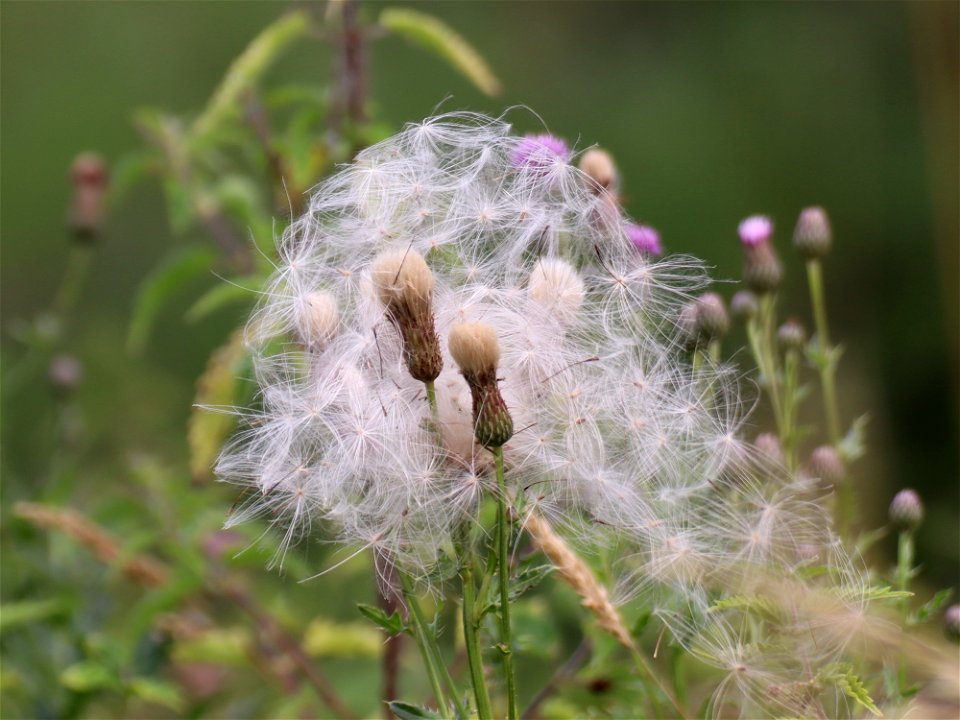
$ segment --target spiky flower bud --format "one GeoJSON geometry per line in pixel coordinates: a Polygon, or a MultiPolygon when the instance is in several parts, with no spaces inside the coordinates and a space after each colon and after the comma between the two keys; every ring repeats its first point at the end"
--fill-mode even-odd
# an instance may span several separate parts
{"type": "Polygon", "coordinates": [[[627,223],[624,227],[624,231],[631,242],[640,253],[646,256],[657,257],[663,254],[663,249],[659,232],[650,226],[627,223]]]}
{"type": "Polygon", "coordinates": [[[800,255],[806,259],[815,259],[825,257],[829,252],[832,245],[832,232],[828,216],[822,207],[811,207],[803,210],[800,215],[795,230],[793,240],[794,246],[800,255]]]}
{"type": "Polygon", "coordinates": [[[708,341],[722,338],[729,329],[730,321],[723,299],[716,293],[709,292],[700,296],[696,301],[697,315],[696,319],[698,335],[708,341]]]}
{"type": "Polygon", "coordinates": [[[307,292],[302,298],[297,308],[296,325],[302,341],[308,348],[319,349],[331,339],[336,332],[339,316],[336,298],[332,293],[324,291],[307,292]]]}
{"type": "Polygon", "coordinates": [[[760,433],[754,441],[754,446],[759,453],[775,463],[780,464],[784,463],[784,455],[781,443],[777,435],[773,433],[760,433]]]}
{"type": "Polygon", "coordinates": [[[413,249],[383,252],[375,258],[371,271],[371,279],[388,314],[402,336],[404,360],[412,377],[423,382],[430,382],[438,377],[442,369],[442,356],[436,332],[432,304],[434,277],[422,256],[413,249]]]}
{"type": "Polygon", "coordinates": [[[730,307],[731,313],[734,318],[740,321],[745,322],[756,316],[759,311],[759,304],[756,295],[752,292],[748,290],[742,290],[735,293],[731,300],[730,307]]]}
{"type": "Polygon", "coordinates": [[[807,470],[808,474],[828,485],[835,485],[843,481],[846,475],[844,463],[834,448],[828,445],[824,445],[817,448],[812,452],[807,464],[807,470]]]}
{"type": "Polygon", "coordinates": [[[786,351],[798,351],[802,350],[806,341],[806,332],[802,324],[798,321],[794,319],[789,319],[782,324],[778,330],[777,335],[778,342],[781,348],[786,351]]]}
{"type": "Polygon", "coordinates": [[[960,641],[960,605],[954,604],[947,609],[943,617],[944,629],[948,637],[955,641],[960,641]]]}
{"type": "Polygon", "coordinates": [[[782,282],[783,268],[772,242],[773,222],[765,216],[751,216],[741,222],[738,231],[744,251],[744,281],[749,288],[758,294],[763,294],[776,291],[782,282]]]}
{"type": "Polygon", "coordinates": [[[913,490],[908,488],[898,492],[893,499],[889,508],[889,518],[894,527],[901,532],[907,532],[915,530],[921,524],[924,514],[923,504],[918,494],[913,490]]]}
{"type": "Polygon", "coordinates": [[[102,157],[95,153],[87,152],[77,156],[70,167],[70,179],[73,186],[73,192],[68,217],[68,226],[78,239],[89,240],[98,235],[102,228],[104,213],[104,199],[109,177],[106,164],[102,157]]]}
{"type": "Polygon", "coordinates": [[[584,153],[579,162],[579,168],[592,182],[588,183],[588,190],[597,194],[603,190],[616,194],[619,189],[619,177],[617,169],[612,157],[609,153],[602,149],[594,148],[584,153]]]}
{"type": "Polygon", "coordinates": [[[499,390],[496,373],[500,357],[500,348],[495,330],[491,326],[481,323],[459,323],[451,329],[448,340],[448,347],[471,391],[475,437],[480,444],[490,449],[504,445],[513,436],[513,423],[512,418],[499,390]]]}

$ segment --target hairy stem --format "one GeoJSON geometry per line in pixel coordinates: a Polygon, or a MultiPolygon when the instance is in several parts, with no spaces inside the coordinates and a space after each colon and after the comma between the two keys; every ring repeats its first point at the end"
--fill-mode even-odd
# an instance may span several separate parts
{"type": "Polygon", "coordinates": [[[486,685],[479,645],[479,620],[476,613],[475,592],[472,567],[470,558],[466,558],[461,569],[463,604],[462,608],[463,626],[467,656],[479,720],[489,720],[493,719],[488,691],[486,685]]]}
{"type": "Polygon", "coordinates": [[[507,506],[507,496],[503,460],[503,451],[502,446],[493,449],[498,487],[497,499],[498,505],[498,553],[500,606],[500,640],[499,649],[502,654],[506,679],[508,699],[508,716],[510,720],[517,720],[517,696],[516,681],[513,660],[512,637],[509,600],[509,582],[510,576],[509,553],[510,524],[507,506]]]}
{"type": "Polygon", "coordinates": [[[813,309],[818,346],[825,359],[819,366],[829,439],[831,444],[836,447],[841,438],[838,406],[835,385],[835,362],[831,354],[832,349],[830,344],[824,286],[822,276],[822,267],[818,259],[812,259],[807,262],[808,281],[813,309]]]}
{"type": "Polygon", "coordinates": [[[431,648],[430,635],[422,611],[416,598],[413,594],[411,582],[407,576],[401,571],[400,575],[404,599],[414,625],[414,636],[421,654],[435,698],[441,711],[447,711],[449,707],[446,695],[443,690],[437,665],[438,660],[431,648]]]}

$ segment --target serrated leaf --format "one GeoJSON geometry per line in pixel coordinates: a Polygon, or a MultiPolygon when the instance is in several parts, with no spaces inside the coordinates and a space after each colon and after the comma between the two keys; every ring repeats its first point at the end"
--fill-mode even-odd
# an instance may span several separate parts
{"type": "Polygon", "coordinates": [[[736,595],[717,600],[707,611],[711,613],[731,609],[738,609],[775,619],[779,619],[783,613],[782,609],[769,599],[757,596],[736,595]]]}
{"type": "Polygon", "coordinates": [[[847,433],[837,445],[837,450],[843,460],[849,464],[860,458],[866,453],[866,427],[869,421],[869,416],[865,414],[855,419],[847,433]]]}
{"type": "Polygon", "coordinates": [[[197,391],[188,425],[188,444],[190,451],[190,471],[195,480],[203,480],[210,476],[212,467],[224,442],[236,424],[236,415],[224,409],[237,404],[240,380],[249,359],[249,353],[244,343],[243,330],[234,331],[229,341],[212,355],[204,372],[197,381],[197,391]]]}
{"type": "Polygon", "coordinates": [[[170,683],[146,677],[139,677],[132,680],[129,684],[129,690],[136,697],[146,702],[167,708],[177,713],[182,712],[184,703],[177,687],[170,683]]]}
{"type": "Polygon", "coordinates": [[[413,720],[436,719],[442,717],[429,710],[409,703],[401,701],[390,701],[387,704],[392,713],[400,720],[413,720]]]}
{"type": "Polygon", "coordinates": [[[917,610],[915,614],[910,620],[910,624],[914,625],[923,623],[929,620],[949,601],[953,593],[953,588],[948,588],[939,591],[928,601],[917,610]]]}
{"type": "Polygon", "coordinates": [[[224,308],[233,305],[253,304],[257,297],[257,290],[263,282],[262,278],[255,276],[246,276],[223,282],[216,285],[198,298],[185,314],[185,318],[188,322],[195,323],[224,308]]]}
{"type": "Polygon", "coordinates": [[[847,599],[863,599],[869,601],[873,601],[896,600],[913,597],[914,593],[907,591],[894,590],[888,586],[873,586],[866,589],[866,590],[847,588],[840,591],[840,596],[847,599]]]}
{"type": "Polygon", "coordinates": [[[44,620],[68,612],[68,606],[62,599],[52,598],[43,600],[14,602],[3,603],[0,607],[0,631],[6,631],[16,626],[44,620]]]}
{"type": "Polygon", "coordinates": [[[866,687],[855,673],[851,670],[847,670],[846,672],[836,678],[837,686],[849,697],[878,717],[882,716],[882,712],[877,707],[871,697],[866,687]]]}
{"type": "Polygon", "coordinates": [[[387,30],[427,49],[445,60],[466,77],[479,89],[486,94],[492,96],[499,94],[502,85],[479,52],[455,31],[436,17],[417,11],[398,8],[387,8],[379,15],[379,24],[387,30]]]}
{"type": "Polygon", "coordinates": [[[391,636],[396,635],[404,631],[406,627],[405,623],[397,611],[388,616],[381,608],[361,603],[357,603],[357,608],[363,615],[379,626],[387,631],[391,636]]]}
{"type": "Polygon", "coordinates": [[[114,673],[104,665],[93,661],[82,661],[69,667],[61,673],[59,679],[61,684],[72,691],[83,693],[118,686],[118,679],[114,673]]]}
{"type": "Polygon", "coordinates": [[[521,567],[515,575],[510,579],[508,597],[511,602],[519,598],[525,593],[536,586],[556,568],[550,563],[545,564],[533,564],[521,567]]]}
{"type": "Polygon", "coordinates": [[[177,250],[166,258],[141,283],[135,302],[127,340],[128,351],[135,354],[143,350],[155,321],[164,306],[185,283],[208,272],[217,257],[212,249],[195,247],[177,250]]]}

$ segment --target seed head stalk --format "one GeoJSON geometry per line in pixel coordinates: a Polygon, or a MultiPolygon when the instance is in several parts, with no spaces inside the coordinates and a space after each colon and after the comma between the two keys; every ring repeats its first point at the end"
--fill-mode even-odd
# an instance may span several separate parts
{"type": "Polygon", "coordinates": [[[463,605],[462,610],[463,627],[467,657],[479,720],[492,720],[493,716],[483,668],[479,645],[479,620],[476,606],[472,562],[472,557],[467,557],[462,560],[461,572],[463,605]]]}
{"type": "Polygon", "coordinates": [[[498,510],[498,532],[500,613],[499,617],[501,640],[499,648],[503,656],[504,670],[506,677],[508,700],[508,716],[510,720],[517,720],[517,698],[516,681],[513,662],[512,637],[509,598],[509,580],[510,576],[509,551],[510,526],[507,505],[507,495],[505,482],[502,445],[493,449],[498,490],[497,496],[498,510]]]}
{"type": "Polygon", "coordinates": [[[747,325],[748,340],[753,357],[763,377],[765,388],[770,399],[774,417],[781,443],[785,442],[785,425],[782,400],[780,394],[779,371],[774,347],[776,304],[776,297],[771,294],[765,294],[760,300],[760,311],[758,317],[750,319],[747,325]]]}

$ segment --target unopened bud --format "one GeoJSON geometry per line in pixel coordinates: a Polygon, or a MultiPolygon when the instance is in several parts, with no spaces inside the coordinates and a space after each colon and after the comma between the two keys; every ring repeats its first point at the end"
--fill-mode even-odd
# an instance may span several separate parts
{"type": "Polygon", "coordinates": [[[715,293],[705,293],[696,300],[696,323],[698,335],[708,341],[722,338],[729,331],[730,320],[723,299],[715,293]]]}
{"type": "Polygon", "coordinates": [[[945,632],[950,639],[954,641],[960,641],[960,605],[954,604],[947,609],[943,618],[944,628],[945,632]]]}
{"type": "Polygon", "coordinates": [[[490,325],[462,323],[453,326],[449,334],[448,347],[471,391],[475,437],[480,444],[491,449],[504,445],[513,435],[513,423],[512,418],[499,390],[496,373],[500,355],[499,343],[495,331],[490,325]]]}
{"type": "Polygon", "coordinates": [[[558,258],[541,258],[534,267],[529,278],[527,293],[530,300],[550,311],[556,320],[563,326],[570,325],[577,317],[585,296],[584,283],[574,267],[566,261],[558,258]]]}
{"type": "Polygon", "coordinates": [[[803,210],[800,215],[795,229],[793,241],[794,246],[800,255],[807,259],[815,259],[825,257],[832,247],[832,232],[827,213],[820,207],[811,207],[803,210]]]}
{"type": "Polygon", "coordinates": [[[616,166],[611,155],[603,149],[589,149],[582,156],[579,163],[579,169],[591,180],[587,184],[590,191],[597,194],[603,190],[607,190],[615,195],[619,188],[619,178],[616,166]]]}
{"type": "Polygon", "coordinates": [[[793,319],[789,319],[782,324],[778,330],[777,335],[778,342],[781,348],[786,351],[798,351],[802,350],[806,341],[806,333],[804,327],[799,321],[793,319]]]}
{"type": "Polygon", "coordinates": [[[78,155],[71,165],[70,178],[73,189],[68,216],[68,226],[78,239],[89,240],[98,235],[102,228],[104,216],[104,200],[108,182],[108,172],[104,160],[97,154],[88,152],[78,155]]]}
{"type": "Polygon", "coordinates": [[[742,290],[735,293],[731,300],[730,307],[732,316],[736,319],[743,322],[750,320],[758,314],[759,310],[759,304],[756,296],[753,292],[746,290],[742,290]]]}
{"type": "Polygon", "coordinates": [[[309,349],[321,349],[336,333],[339,317],[336,298],[330,293],[325,291],[316,291],[307,293],[301,297],[297,310],[296,325],[302,341],[309,349]]]}
{"type": "Polygon", "coordinates": [[[890,504],[889,511],[889,518],[894,527],[901,532],[906,532],[914,530],[921,524],[924,514],[923,504],[918,494],[913,490],[908,488],[897,493],[890,504]]]}
{"type": "Polygon", "coordinates": [[[760,433],[754,441],[754,446],[759,453],[767,459],[781,465],[784,461],[784,455],[781,443],[777,435],[773,433],[760,433]]]}
{"type": "Polygon", "coordinates": [[[663,254],[663,249],[659,232],[650,226],[628,223],[624,224],[624,231],[627,237],[638,251],[643,255],[651,257],[657,257],[663,254]]]}
{"type": "Polygon", "coordinates": [[[389,316],[400,332],[403,342],[404,360],[412,377],[423,382],[431,382],[438,377],[442,369],[442,356],[436,332],[432,306],[432,294],[435,282],[433,274],[420,254],[410,249],[405,251],[386,251],[375,258],[371,272],[371,279],[389,316]]]}
{"type": "Polygon", "coordinates": [[[817,448],[812,452],[807,465],[807,471],[809,475],[820,480],[824,483],[830,485],[836,485],[843,481],[846,475],[846,470],[843,462],[839,455],[833,447],[828,445],[824,445],[817,448]]]}
{"type": "Polygon", "coordinates": [[[60,355],[53,358],[48,367],[48,380],[58,391],[67,392],[74,390],[82,381],[84,373],[82,365],[75,357],[67,355],[60,355]]]}
{"type": "Polygon", "coordinates": [[[772,243],[773,225],[769,218],[762,216],[753,216],[744,220],[740,225],[738,231],[744,251],[744,269],[743,274],[745,285],[759,295],[777,290],[781,284],[783,273],[783,268],[772,243]]]}

